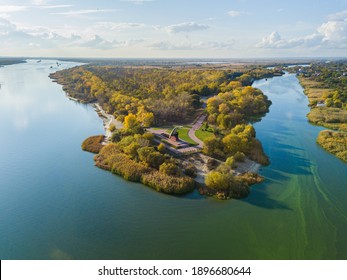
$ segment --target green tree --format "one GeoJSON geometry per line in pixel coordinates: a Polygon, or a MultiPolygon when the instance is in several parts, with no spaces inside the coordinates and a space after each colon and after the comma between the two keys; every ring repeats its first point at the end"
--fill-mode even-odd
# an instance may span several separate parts
{"type": "Polygon", "coordinates": [[[137,120],[136,116],[133,114],[131,113],[127,115],[124,119],[124,127],[125,129],[129,129],[130,130],[135,128],[139,126],[139,122],[137,120]]]}
{"type": "Polygon", "coordinates": [[[164,154],[166,151],[166,147],[164,143],[160,143],[157,148],[160,153],[164,154]]]}
{"type": "Polygon", "coordinates": [[[207,174],[205,179],[205,183],[207,187],[216,191],[225,191],[229,190],[235,181],[235,179],[233,175],[229,173],[223,173],[216,171],[211,171],[211,172],[207,174]]]}
{"type": "Polygon", "coordinates": [[[169,162],[164,162],[164,163],[160,165],[159,170],[160,172],[165,174],[168,175],[172,175],[176,176],[179,175],[180,171],[177,165],[174,164],[169,162]]]}

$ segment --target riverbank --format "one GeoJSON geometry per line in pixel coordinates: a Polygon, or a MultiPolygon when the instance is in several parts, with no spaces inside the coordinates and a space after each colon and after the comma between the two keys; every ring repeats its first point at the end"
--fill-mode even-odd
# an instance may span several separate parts
{"type": "Polygon", "coordinates": [[[116,129],[122,129],[124,126],[122,122],[116,120],[114,116],[111,114],[106,113],[104,109],[97,103],[93,103],[90,105],[94,107],[96,112],[101,119],[102,119],[104,128],[105,130],[105,136],[104,143],[109,143],[112,135],[112,131],[111,126],[112,126],[116,129]]]}
{"type": "Polygon", "coordinates": [[[326,88],[322,83],[300,76],[298,76],[300,83],[304,89],[304,92],[308,98],[311,109],[307,116],[310,123],[334,130],[334,131],[325,130],[320,132],[316,140],[319,145],[327,151],[344,161],[347,162],[347,110],[341,109],[343,108],[328,107],[326,103],[327,97],[333,94],[333,88],[326,88]]]}
{"type": "Polygon", "coordinates": [[[66,86],[62,77],[56,75],[56,73],[53,73],[49,75],[53,82],[57,83],[63,86],[63,89],[66,94],[67,98],[75,102],[86,104],[86,103],[90,105],[94,108],[96,112],[103,122],[103,126],[105,131],[105,137],[102,143],[106,144],[109,143],[110,139],[112,135],[111,127],[114,126],[114,128],[119,129],[123,128],[123,124],[119,121],[117,121],[113,115],[106,112],[99,103],[95,102],[88,103],[83,99],[71,95],[70,92],[66,86]]]}

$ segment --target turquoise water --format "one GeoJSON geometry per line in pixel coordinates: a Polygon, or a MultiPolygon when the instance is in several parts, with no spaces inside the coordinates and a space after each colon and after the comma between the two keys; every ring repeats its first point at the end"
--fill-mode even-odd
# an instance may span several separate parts
{"type": "MultiPolygon", "coordinates": [[[[29,62],[0,68],[0,259],[326,259],[347,258],[347,165],[321,149],[314,141],[320,128],[308,124],[305,115],[308,111],[307,101],[295,76],[289,75],[256,82],[255,86],[261,88],[273,102],[268,115],[259,123],[255,125],[257,133],[273,163],[260,171],[267,178],[265,182],[252,188],[252,193],[247,199],[224,201],[203,198],[195,194],[182,197],[174,197],[158,193],[140,184],[131,183],[93,166],[93,154],[82,152],[79,145],[88,136],[103,133],[102,122],[90,106],[76,103],[67,98],[59,85],[52,82],[48,77],[49,73],[56,70],[56,61],[29,62]]],[[[61,67],[72,67],[75,63],[63,62],[61,67]]]]}

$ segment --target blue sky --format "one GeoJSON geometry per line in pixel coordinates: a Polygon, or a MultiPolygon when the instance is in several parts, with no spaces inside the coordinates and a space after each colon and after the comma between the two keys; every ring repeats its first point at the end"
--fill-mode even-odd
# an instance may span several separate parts
{"type": "Polygon", "coordinates": [[[288,57],[347,56],[347,0],[228,0],[111,0],[66,0],[62,1],[50,0],[0,0],[0,56],[33,56],[98,57],[159,57],[176,58],[180,57],[237,58],[270,57],[288,57]]]}

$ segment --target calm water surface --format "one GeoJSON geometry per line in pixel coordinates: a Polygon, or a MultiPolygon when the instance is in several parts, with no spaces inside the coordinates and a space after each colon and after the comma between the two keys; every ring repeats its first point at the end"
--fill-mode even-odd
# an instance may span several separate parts
{"type": "MultiPolygon", "coordinates": [[[[194,194],[183,197],[174,197],[161,194],[139,184],[131,183],[93,166],[93,155],[80,150],[81,142],[88,136],[103,133],[102,122],[90,106],[79,104],[67,99],[61,87],[50,80],[48,74],[58,69],[55,61],[30,62],[0,68],[0,259],[326,259],[347,258],[347,165],[324,151],[314,142],[320,128],[308,124],[305,116],[308,111],[307,100],[295,76],[291,75],[256,82],[254,86],[262,89],[273,102],[268,115],[259,123],[255,125],[257,134],[272,162],[269,167],[263,168],[261,172],[267,179],[264,183],[253,187],[251,195],[245,200],[220,201],[202,198],[194,194]]],[[[75,63],[63,62],[60,68],[73,67],[75,63]]]]}

